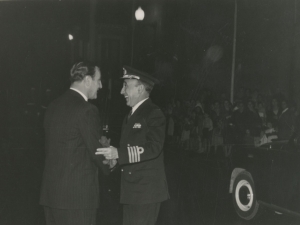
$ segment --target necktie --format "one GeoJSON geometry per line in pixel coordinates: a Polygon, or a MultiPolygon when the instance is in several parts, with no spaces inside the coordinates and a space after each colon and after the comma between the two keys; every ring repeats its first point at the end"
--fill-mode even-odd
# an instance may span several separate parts
{"type": "Polygon", "coordinates": [[[132,110],[131,109],[127,117],[127,120],[129,120],[129,118],[130,118],[132,114],[132,110]]]}

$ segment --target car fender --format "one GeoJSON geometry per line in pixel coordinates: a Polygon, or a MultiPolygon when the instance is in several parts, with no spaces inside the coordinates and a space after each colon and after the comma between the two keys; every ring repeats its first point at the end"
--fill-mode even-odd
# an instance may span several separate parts
{"type": "Polygon", "coordinates": [[[246,170],[243,168],[236,168],[232,171],[231,175],[229,189],[229,193],[232,193],[233,191],[233,185],[236,178],[238,174],[239,174],[244,171],[246,170]]]}

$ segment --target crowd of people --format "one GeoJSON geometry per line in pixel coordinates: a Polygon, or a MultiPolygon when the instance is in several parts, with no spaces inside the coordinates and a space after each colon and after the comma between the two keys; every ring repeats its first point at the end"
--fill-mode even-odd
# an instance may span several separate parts
{"type": "MultiPolygon", "coordinates": [[[[218,96],[209,90],[202,90],[200,97],[195,99],[185,100],[173,98],[166,104],[163,110],[167,119],[166,138],[166,143],[177,143],[182,149],[203,152],[209,152],[212,148],[215,152],[218,147],[222,147],[225,151],[235,144],[247,143],[258,145],[269,142],[273,139],[289,139],[296,130],[298,121],[298,110],[295,104],[289,100],[283,93],[277,93],[264,95],[255,90],[240,88],[236,94],[233,105],[224,93],[218,96]]],[[[44,112],[47,106],[55,97],[52,90],[46,88],[44,98],[40,101],[35,100],[33,96],[35,96],[34,90],[30,90],[30,95],[24,102],[12,101],[16,104],[9,103],[4,97],[5,93],[1,92],[1,100],[2,104],[1,119],[2,123],[1,130],[1,139],[11,136],[10,132],[14,132],[18,136],[15,130],[22,130],[21,127],[34,127],[35,132],[42,132],[42,120],[44,112]],[[17,128],[12,130],[10,125],[17,128]],[[22,118],[20,121],[16,118],[22,118]]]]}
{"type": "Polygon", "coordinates": [[[279,140],[289,140],[297,130],[298,118],[298,113],[296,105],[291,102],[282,92],[277,92],[272,94],[264,95],[255,90],[240,88],[236,96],[233,104],[227,99],[225,94],[221,94],[219,97],[212,94],[211,90],[203,90],[200,97],[196,99],[187,100],[171,99],[165,107],[164,112],[167,119],[167,125],[166,132],[167,142],[179,145],[185,150],[192,150],[201,153],[209,153],[212,149],[215,153],[219,147],[224,151],[225,155],[228,155],[233,144],[251,144],[258,146],[276,139],[279,140]]]}

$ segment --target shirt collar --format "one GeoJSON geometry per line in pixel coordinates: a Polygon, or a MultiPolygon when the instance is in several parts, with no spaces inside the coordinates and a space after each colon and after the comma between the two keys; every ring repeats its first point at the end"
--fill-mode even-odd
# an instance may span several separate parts
{"type": "Polygon", "coordinates": [[[136,110],[142,103],[148,99],[147,97],[146,99],[144,99],[139,102],[134,106],[132,108],[132,113],[131,114],[135,113],[133,112],[136,111],[136,110]]]}
{"type": "Polygon", "coordinates": [[[74,88],[70,88],[70,89],[75,91],[81,95],[85,100],[86,101],[88,101],[88,98],[80,91],[74,88]]]}

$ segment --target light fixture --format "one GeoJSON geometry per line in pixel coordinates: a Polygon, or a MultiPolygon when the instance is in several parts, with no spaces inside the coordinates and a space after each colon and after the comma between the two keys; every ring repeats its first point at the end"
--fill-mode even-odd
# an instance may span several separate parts
{"type": "Polygon", "coordinates": [[[135,12],[135,16],[136,20],[141,21],[144,19],[145,15],[145,14],[142,8],[140,6],[135,12]]]}
{"type": "Polygon", "coordinates": [[[68,37],[70,41],[74,39],[73,35],[71,34],[69,34],[68,37]]]}

